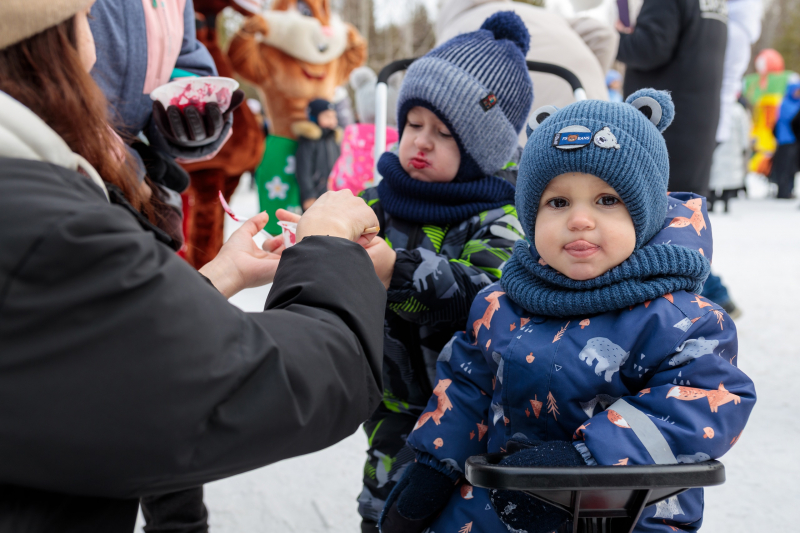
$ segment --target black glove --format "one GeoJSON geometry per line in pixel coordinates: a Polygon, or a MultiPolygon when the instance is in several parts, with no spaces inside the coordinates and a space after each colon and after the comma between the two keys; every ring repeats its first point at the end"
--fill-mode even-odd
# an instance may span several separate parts
{"type": "Polygon", "coordinates": [[[186,148],[191,148],[209,145],[219,139],[222,133],[226,122],[235,109],[239,107],[244,101],[244,92],[238,89],[232,93],[230,107],[222,114],[217,103],[205,104],[205,113],[201,114],[195,106],[191,105],[186,106],[182,111],[176,106],[170,106],[166,110],[161,102],[153,101],[153,120],[156,126],[167,141],[175,145],[186,148]]]}
{"type": "Polygon", "coordinates": [[[136,141],[131,146],[141,158],[144,165],[146,174],[153,182],[170,189],[178,193],[184,192],[188,187],[190,183],[190,178],[187,172],[179,165],[167,154],[165,154],[142,142],[136,141]]]}
{"type": "Polygon", "coordinates": [[[419,533],[426,529],[449,500],[455,486],[455,481],[448,476],[428,466],[416,462],[409,465],[388,498],[379,521],[380,533],[419,533]]]}
{"type": "MultiPolygon", "coordinates": [[[[511,530],[524,530],[530,533],[548,533],[556,530],[571,517],[568,513],[551,505],[547,504],[520,491],[496,490],[489,491],[491,502],[501,521],[511,530]]],[[[584,459],[571,442],[563,441],[536,442],[520,441],[509,441],[506,447],[512,454],[500,461],[499,465],[518,466],[586,466],[584,459]]]]}

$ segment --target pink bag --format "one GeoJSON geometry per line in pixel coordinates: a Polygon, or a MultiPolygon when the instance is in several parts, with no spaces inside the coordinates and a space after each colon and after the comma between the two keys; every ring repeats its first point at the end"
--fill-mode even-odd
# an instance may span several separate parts
{"type": "MultiPolygon", "coordinates": [[[[332,170],[328,182],[328,190],[334,191],[349,189],[355,194],[359,193],[373,180],[375,129],[374,124],[353,124],[345,127],[341,148],[341,153],[332,170]]],[[[387,126],[386,139],[386,149],[399,140],[398,130],[387,126]]]]}

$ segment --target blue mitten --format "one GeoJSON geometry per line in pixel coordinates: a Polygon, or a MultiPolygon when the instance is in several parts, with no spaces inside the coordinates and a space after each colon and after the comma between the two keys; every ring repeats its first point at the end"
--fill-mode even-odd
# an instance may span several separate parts
{"type": "MultiPolygon", "coordinates": [[[[511,530],[523,530],[529,533],[547,533],[556,530],[571,517],[568,513],[519,491],[491,490],[490,495],[491,502],[501,521],[511,530]]],[[[571,442],[561,441],[516,443],[512,441],[507,447],[510,451],[523,448],[503,459],[499,464],[511,466],[585,466],[586,462],[571,442]]]]}
{"type": "Polygon", "coordinates": [[[379,526],[381,533],[419,533],[426,529],[449,500],[455,485],[455,479],[429,466],[415,462],[408,466],[402,477],[389,495],[379,521],[379,526]]]}

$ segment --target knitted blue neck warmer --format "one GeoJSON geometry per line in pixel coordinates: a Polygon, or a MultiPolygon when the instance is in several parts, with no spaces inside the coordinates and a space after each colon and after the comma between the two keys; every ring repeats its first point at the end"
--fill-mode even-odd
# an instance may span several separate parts
{"type": "Polygon", "coordinates": [[[383,209],[394,217],[416,223],[435,224],[445,224],[463,221],[480,212],[514,203],[515,188],[505,180],[491,176],[468,182],[432,183],[424,182],[411,178],[401,165],[397,155],[386,151],[378,161],[378,170],[384,178],[377,187],[383,209]]]}
{"type": "Polygon", "coordinates": [[[622,309],[657,298],[665,294],[681,290],[699,293],[710,272],[710,266],[706,258],[697,251],[682,246],[663,244],[646,245],[633,253],[626,261],[602,275],[590,280],[576,281],[560,273],[551,267],[540,265],[535,248],[526,241],[520,240],[515,244],[514,253],[504,267],[501,282],[509,298],[533,314],[558,317],[584,316],[622,309]]]}

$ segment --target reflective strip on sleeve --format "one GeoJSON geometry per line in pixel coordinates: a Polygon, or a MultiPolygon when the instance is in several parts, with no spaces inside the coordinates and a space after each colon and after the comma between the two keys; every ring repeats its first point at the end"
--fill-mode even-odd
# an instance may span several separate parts
{"type": "Polygon", "coordinates": [[[666,440],[654,423],[646,414],[621,399],[608,408],[612,409],[622,416],[639,439],[656,464],[676,464],[678,463],[666,440]]]}

